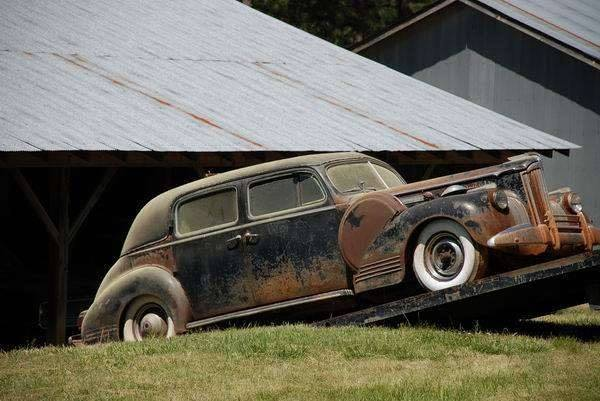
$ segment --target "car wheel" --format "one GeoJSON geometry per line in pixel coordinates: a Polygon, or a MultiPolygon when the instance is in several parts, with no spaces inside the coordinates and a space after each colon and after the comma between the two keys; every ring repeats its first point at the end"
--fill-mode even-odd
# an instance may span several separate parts
{"type": "Polygon", "coordinates": [[[433,291],[442,289],[466,283],[482,276],[485,264],[483,256],[465,228],[452,220],[437,220],[428,224],[419,234],[413,257],[413,270],[418,281],[424,288],[433,291]]]}
{"type": "Polygon", "coordinates": [[[124,316],[122,326],[122,337],[124,341],[141,341],[148,338],[169,338],[175,336],[175,327],[172,315],[167,307],[165,307],[161,301],[153,297],[141,297],[134,300],[127,309],[124,316]]]}

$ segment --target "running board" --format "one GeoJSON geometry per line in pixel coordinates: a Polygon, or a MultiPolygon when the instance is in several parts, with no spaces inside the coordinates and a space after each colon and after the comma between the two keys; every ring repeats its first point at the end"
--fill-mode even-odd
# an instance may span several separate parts
{"type": "Polygon", "coordinates": [[[233,319],[250,316],[262,313],[299,305],[336,298],[355,295],[353,291],[349,289],[343,289],[295,299],[244,310],[199,320],[186,324],[186,329],[191,329],[233,319]]]}

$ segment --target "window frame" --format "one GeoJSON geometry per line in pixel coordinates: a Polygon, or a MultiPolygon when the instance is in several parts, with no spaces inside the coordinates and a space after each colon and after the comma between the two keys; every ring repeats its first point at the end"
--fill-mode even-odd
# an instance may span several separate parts
{"type": "Polygon", "coordinates": [[[225,186],[214,188],[214,187],[205,189],[200,191],[185,195],[176,201],[173,208],[174,211],[173,215],[174,229],[173,231],[176,238],[184,238],[202,234],[210,233],[214,231],[218,231],[227,228],[232,227],[238,224],[240,220],[240,206],[239,191],[237,185],[230,184],[225,186]],[[228,191],[233,189],[234,193],[236,217],[234,221],[213,226],[185,233],[181,233],[179,230],[179,209],[182,204],[192,201],[197,198],[202,198],[216,193],[228,191]]]}
{"type": "Polygon", "coordinates": [[[257,221],[285,215],[292,214],[319,207],[328,203],[330,195],[319,173],[310,169],[295,169],[262,176],[247,180],[245,187],[245,204],[247,217],[249,221],[257,221]],[[323,198],[318,201],[314,201],[309,204],[279,211],[256,216],[252,214],[250,200],[250,190],[252,186],[264,181],[270,181],[289,176],[297,175],[303,173],[310,174],[316,181],[323,194],[323,198]]]}
{"type": "MultiPolygon", "coordinates": [[[[349,196],[359,194],[364,192],[357,191],[349,192],[343,192],[338,189],[335,184],[331,179],[328,172],[330,168],[336,167],[342,165],[365,163],[367,164],[376,165],[387,169],[393,172],[399,179],[399,180],[404,183],[400,185],[406,185],[407,181],[391,166],[377,160],[363,159],[359,159],[355,160],[349,160],[351,161],[344,160],[329,164],[325,167],[324,171],[324,175],[334,191],[338,194],[345,196],[349,196]]],[[[373,169],[378,179],[382,181],[386,188],[380,190],[386,190],[390,188],[385,182],[377,170],[373,166],[373,169]]]]}

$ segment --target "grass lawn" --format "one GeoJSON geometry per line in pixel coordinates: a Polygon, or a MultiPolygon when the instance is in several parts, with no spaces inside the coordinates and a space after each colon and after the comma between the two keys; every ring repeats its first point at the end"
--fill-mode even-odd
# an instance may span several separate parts
{"type": "Polygon", "coordinates": [[[197,333],[165,341],[156,340],[131,344],[117,343],[81,348],[48,348],[19,350],[0,354],[0,399],[13,400],[155,400],[462,400],[600,400],[600,312],[593,312],[582,306],[539,319],[494,331],[484,329],[465,331],[427,327],[375,328],[316,328],[305,326],[262,327],[197,333]]]}

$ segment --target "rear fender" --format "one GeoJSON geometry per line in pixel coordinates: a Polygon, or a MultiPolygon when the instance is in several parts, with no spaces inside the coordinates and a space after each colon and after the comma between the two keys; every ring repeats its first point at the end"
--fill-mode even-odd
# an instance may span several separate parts
{"type": "Polygon", "coordinates": [[[191,317],[191,310],[187,296],[178,280],[169,271],[157,266],[144,266],[126,273],[119,277],[98,293],[95,300],[87,312],[82,323],[82,333],[83,341],[87,343],[108,340],[119,340],[121,319],[123,314],[130,302],[141,296],[155,297],[162,301],[170,310],[173,314],[176,333],[185,332],[185,326],[191,317]]]}

